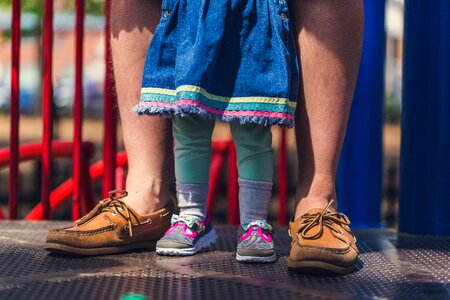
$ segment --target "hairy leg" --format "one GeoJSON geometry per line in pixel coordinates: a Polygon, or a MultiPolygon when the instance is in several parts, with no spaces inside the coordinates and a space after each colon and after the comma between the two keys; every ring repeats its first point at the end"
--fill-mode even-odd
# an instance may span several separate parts
{"type": "Polygon", "coordinates": [[[168,192],[169,185],[173,176],[172,167],[172,145],[171,124],[170,120],[157,117],[139,117],[132,111],[132,107],[138,103],[140,94],[143,68],[149,44],[152,38],[161,13],[161,1],[155,0],[113,0],[111,10],[111,42],[115,79],[125,147],[128,156],[129,170],[126,182],[126,187],[130,196],[126,198],[126,202],[140,214],[150,213],[164,206],[169,199],[168,192]]]}
{"type": "MultiPolygon", "coordinates": [[[[358,71],[362,46],[363,24],[364,20],[363,0],[297,0],[291,2],[291,12],[294,22],[293,27],[298,37],[298,46],[302,77],[302,88],[300,92],[300,101],[296,119],[296,130],[299,165],[299,178],[297,190],[295,219],[313,208],[325,207],[330,199],[336,199],[335,183],[338,161],[344,138],[358,71]]],[[[338,206],[336,201],[333,206],[333,210],[338,206]]]]}

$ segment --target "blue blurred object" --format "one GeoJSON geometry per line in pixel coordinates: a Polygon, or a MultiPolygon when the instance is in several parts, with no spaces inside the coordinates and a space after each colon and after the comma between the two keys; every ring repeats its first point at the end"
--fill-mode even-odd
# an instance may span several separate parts
{"type": "Polygon", "coordinates": [[[343,148],[338,171],[337,190],[340,210],[348,215],[354,227],[381,227],[382,172],[383,168],[382,141],[383,110],[384,94],[384,66],[386,33],[385,32],[385,1],[365,0],[365,20],[363,52],[347,133],[343,148]]]}
{"type": "Polygon", "coordinates": [[[406,0],[405,5],[405,26],[404,49],[402,127],[402,134],[399,217],[399,231],[408,233],[434,235],[450,235],[450,0],[442,0],[424,1],[420,0],[406,0]]]}
{"type": "MultiPolygon", "coordinates": [[[[34,112],[36,102],[38,98],[37,90],[27,89],[29,88],[20,87],[20,112],[26,114],[34,112]]],[[[9,89],[4,88],[0,85],[0,110],[3,110],[9,113],[10,109],[10,104],[11,98],[9,89]]]]}

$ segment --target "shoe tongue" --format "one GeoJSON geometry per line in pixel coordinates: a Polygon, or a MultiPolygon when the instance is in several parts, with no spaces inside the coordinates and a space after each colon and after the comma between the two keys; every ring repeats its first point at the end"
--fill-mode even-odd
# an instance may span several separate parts
{"type": "MultiPolygon", "coordinates": [[[[300,229],[300,224],[303,217],[303,216],[307,214],[312,215],[318,214],[322,213],[323,209],[324,208],[313,208],[306,213],[300,217],[290,222],[289,226],[291,231],[294,232],[298,231],[299,227],[300,229]]],[[[327,211],[330,212],[330,210],[327,211]]]]}
{"type": "Polygon", "coordinates": [[[323,209],[324,208],[314,208],[310,210],[306,213],[309,214],[315,214],[322,213],[323,209]]]}
{"type": "MultiPolygon", "coordinates": [[[[137,220],[139,223],[143,221],[141,215],[136,212],[132,207],[125,203],[126,208],[129,210],[130,214],[130,216],[132,224],[135,224],[137,220]]],[[[118,208],[115,209],[119,211],[125,216],[127,216],[127,214],[126,210],[121,210],[118,208]]]]}

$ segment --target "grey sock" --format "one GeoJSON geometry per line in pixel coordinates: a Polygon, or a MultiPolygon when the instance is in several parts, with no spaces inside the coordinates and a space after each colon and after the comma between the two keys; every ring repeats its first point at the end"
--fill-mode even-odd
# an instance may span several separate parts
{"type": "Polygon", "coordinates": [[[257,220],[266,220],[268,215],[268,206],[271,199],[273,182],[258,181],[248,180],[240,178],[238,179],[239,186],[239,198],[240,218],[241,224],[248,223],[257,220]]]}
{"type": "Polygon", "coordinates": [[[203,222],[206,218],[206,204],[209,187],[208,184],[191,184],[177,183],[176,186],[177,193],[178,205],[180,209],[180,215],[187,216],[194,216],[198,217],[203,222]]]}

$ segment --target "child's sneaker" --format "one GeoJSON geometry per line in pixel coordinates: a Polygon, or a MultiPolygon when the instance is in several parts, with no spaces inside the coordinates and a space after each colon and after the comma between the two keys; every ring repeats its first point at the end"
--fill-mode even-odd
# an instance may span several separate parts
{"type": "Polygon", "coordinates": [[[165,255],[182,256],[193,255],[198,252],[206,250],[216,242],[217,236],[208,217],[205,222],[200,221],[199,218],[190,216],[184,216],[172,215],[171,226],[166,232],[164,236],[156,243],[156,251],[158,254],[165,255]]]}
{"type": "Polygon", "coordinates": [[[237,248],[236,260],[240,262],[261,263],[265,263],[274,262],[276,259],[276,254],[274,248],[272,236],[273,232],[273,226],[269,224],[264,220],[260,220],[242,224],[238,230],[239,236],[239,240],[237,248]]]}

